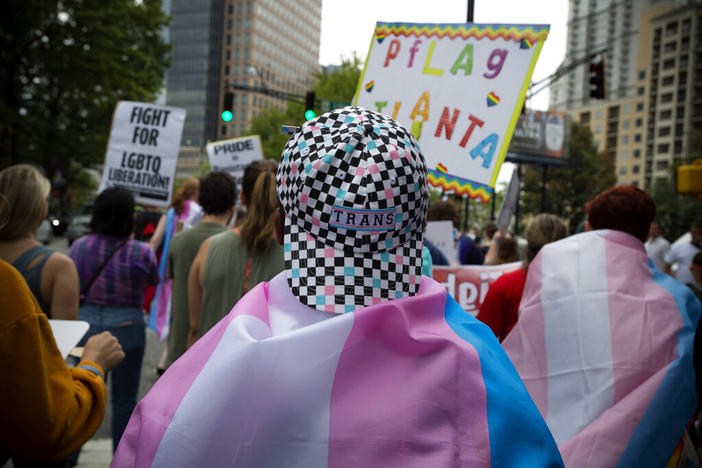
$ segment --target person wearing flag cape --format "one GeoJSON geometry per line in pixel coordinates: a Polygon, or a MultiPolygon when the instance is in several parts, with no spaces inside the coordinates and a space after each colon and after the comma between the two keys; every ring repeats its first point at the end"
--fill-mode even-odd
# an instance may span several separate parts
{"type": "Polygon", "coordinates": [[[428,201],[426,162],[414,137],[392,118],[361,108],[348,106],[309,120],[288,139],[275,179],[281,208],[278,230],[284,246],[285,271],[249,291],[224,318],[167,370],[134,412],[114,458],[112,467],[180,466],[303,467],[384,466],[423,467],[464,466],[542,467],[562,465],[561,457],[545,423],[491,330],[466,313],[439,283],[421,275],[422,235],[428,201]]]}

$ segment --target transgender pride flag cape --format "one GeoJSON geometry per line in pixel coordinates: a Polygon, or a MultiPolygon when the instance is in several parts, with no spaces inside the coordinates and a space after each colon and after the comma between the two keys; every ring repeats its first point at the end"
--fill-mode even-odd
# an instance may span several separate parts
{"type": "Polygon", "coordinates": [[[657,270],[648,259],[642,242],[624,232],[603,230],[580,234],[545,246],[530,266],[516,326],[502,343],[553,434],[567,467],[663,467],[669,461],[696,407],[695,378],[692,357],[694,335],[701,312],[700,303],[684,285],[657,270]]]}
{"type": "Polygon", "coordinates": [[[302,306],[291,294],[283,272],[268,283],[260,283],[239,301],[232,311],[168,369],[134,411],[113,460],[112,467],[377,467],[444,467],[473,466],[532,467],[562,466],[560,455],[546,425],[491,330],[463,311],[438,283],[423,276],[418,295],[370,306],[347,314],[332,315],[302,306]]]}

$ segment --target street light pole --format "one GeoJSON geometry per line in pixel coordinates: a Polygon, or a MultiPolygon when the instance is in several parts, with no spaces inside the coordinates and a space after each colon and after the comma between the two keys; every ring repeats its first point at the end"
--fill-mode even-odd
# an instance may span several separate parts
{"type": "Polygon", "coordinates": [[[467,4],[468,8],[467,13],[467,22],[471,24],[474,20],[474,0],[468,0],[467,4]]]}

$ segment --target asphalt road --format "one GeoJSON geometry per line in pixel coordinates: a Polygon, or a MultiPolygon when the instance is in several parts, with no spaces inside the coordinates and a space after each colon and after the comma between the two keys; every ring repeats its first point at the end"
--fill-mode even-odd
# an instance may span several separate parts
{"type": "MultiPolygon", "coordinates": [[[[157,379],[156,371],[157,365],[163,351],[165,343],[160,343],[153,331],[147,329],[146,338],[146,346],[141,375],[138,397],[138,401],[142,399],[157,379]]],[[[107,402],[104,419],[99,429],[93,437],[93,439],[111,438],[111,431],[110,427],[112,410],[111,405],[111,393],[109,377],[108,376],[107,395],[107,402]]],[[[47,246],[53,250],[67,254],[69,249],[66,239],[62,237],[53,237],[52,241],[47,246]]]]}

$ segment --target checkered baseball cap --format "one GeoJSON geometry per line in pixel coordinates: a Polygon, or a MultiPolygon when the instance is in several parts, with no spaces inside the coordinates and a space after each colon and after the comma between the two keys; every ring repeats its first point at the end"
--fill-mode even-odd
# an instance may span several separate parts
{"type": "Polygon", "coordinates": [[[288,283],[292,292],[302,303],[319,310],[337,313],[347,312],[384,301],[414,295],[418,289],[421,276],[423,230],[428,200],[426,163],[415,139],[410,132],[390,117],[359,107],[344,107],[330,112],[308,121],[290,137],[284,149],[276,177],[278,196],[285,213],[284,242],[284,256],[288,283]]]}

